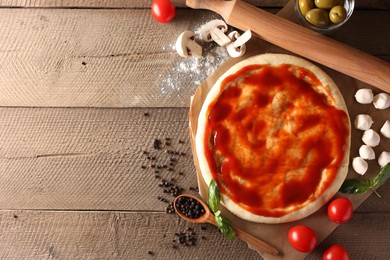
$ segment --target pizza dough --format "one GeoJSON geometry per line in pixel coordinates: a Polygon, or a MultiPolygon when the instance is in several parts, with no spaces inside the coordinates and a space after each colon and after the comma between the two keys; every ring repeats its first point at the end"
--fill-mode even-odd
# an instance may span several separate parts
{"type": "Polygon", "coordinates": [[[264,223],[279,223],[288,222],[303,218],[316,211],[335,195],[347,175],[349,159],[350,139],[350,122],[347,109],[342,96],[332,79],[316,66],[306,60],[293,56],[281,54],[264,54],[255,56],[238,63],[225,72],[208,93],[199,115],[197,133],[195,139],[196,150],[202,176],[208,185],[213,177],[217,182],[220,189],[222,202],[228,210],[245,220],[264,223]]]}

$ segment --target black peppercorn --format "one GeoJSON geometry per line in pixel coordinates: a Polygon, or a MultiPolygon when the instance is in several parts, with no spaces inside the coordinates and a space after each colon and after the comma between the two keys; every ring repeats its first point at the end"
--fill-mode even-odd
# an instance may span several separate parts
{"type": "Polygon", "coordinates": [[[183,214],[188,217],[193,219],[198,218],[204,214],[205,210],[203,206],[195,199],[190,197],[184,196],[177,198],[176,204],[176,208],[183,214]]]}

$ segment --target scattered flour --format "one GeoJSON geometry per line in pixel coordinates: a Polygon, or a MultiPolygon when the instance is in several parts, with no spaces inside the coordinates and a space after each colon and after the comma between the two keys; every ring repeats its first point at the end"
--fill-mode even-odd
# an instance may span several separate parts
{"type": "MultiPolygon", "coordinates": [[[[200,26],[195,31],[197,42],[203,46],[203,57],[201,58],[191,57],[183,58],[176,54],[175,45],[174,43],[170,44],[169,48],[171,48],[174,52],[173,64],[170,70],[159,77],[161,95],[165,96],[180,97],[185,92],[188,98],[188,89],[190,88],[191,95],[195,91],[196,87],[211,74],[229,57],[226,48],[220,46],[213,42],[209,43],[201,41],[199,36],[200,26]]],[[[168,49],[167,47],[163,47],[163,50],[168,49]]]]}

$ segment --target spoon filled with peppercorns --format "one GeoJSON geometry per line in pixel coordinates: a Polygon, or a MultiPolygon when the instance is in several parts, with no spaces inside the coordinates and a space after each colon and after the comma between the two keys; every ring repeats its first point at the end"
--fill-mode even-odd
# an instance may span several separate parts
{"type": "MultiPolygon", "coordinates": [[[[183,194],[177,197],[176,197],[173,204],[176,212],[180,217],[190,222],[197,223],[209,223],[213,225],[217,226],[214,216],[211,212],[207,204],[202,200],[194,196],[186,194],[183,194]]],[[[278,255],[279,253],[277,249],[271,245],[263,241],[236,227],[234,227],[235,235],[241,239],[249,244],[252,248],[262,252],[268,253],[274,255],[278,255]]]]}

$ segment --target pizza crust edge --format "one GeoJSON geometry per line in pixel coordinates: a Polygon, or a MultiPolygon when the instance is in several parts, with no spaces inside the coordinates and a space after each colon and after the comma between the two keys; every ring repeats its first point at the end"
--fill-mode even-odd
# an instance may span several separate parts
{"type": "Polygon", "coordinates": [[[208,114],[207,114],[210,104],[220,95],[220,86],[222,82],[226,77],[235,73],[244,67],[254,64],[267,64],[276,66],[282,64],[291,64],[303,67],[314,73],[324,86],[328,86],[330,92],[334,99],[335,105],[338,109],[345,111],[348,117],[349,131],[346,142],[344,159],[335,179],[325,192],[316,199],[300,209],[287,214],[281,217],[268,217],[254,214],[242,208],[225,195],[221,193],[221,201],[227,209],[240,218],[253,222],[264,223],[270,223],[274,224],[294,221],[305,217],[313,213],[319,209],[325,204],[337,193],[348,173],[350,145],[351,131],[350,121],[347,108],[343,97],[335,83],[327,74],[318,67],[310,62],[301,58],[295,56],[283,54],[276,54],[271,53],[267,54],[263,54],[251,57],[236,64],[224,73],[217,81],[211,89],[204,102],[201,109],[198,120],[198,125],[195,143],[201,174],[208,186],[212,179],[212,175],[206,158],[204,149],[205,129],[208,114]]]}

